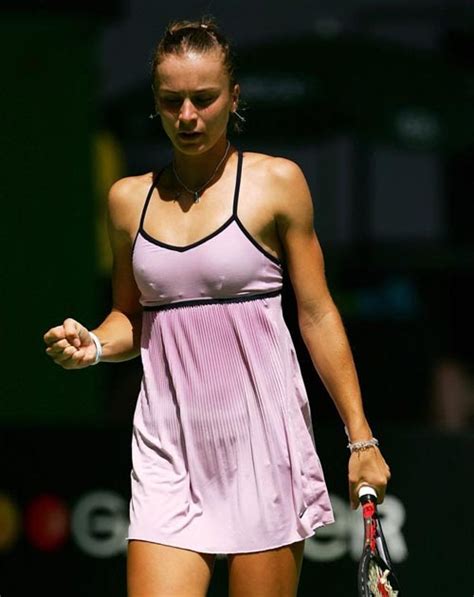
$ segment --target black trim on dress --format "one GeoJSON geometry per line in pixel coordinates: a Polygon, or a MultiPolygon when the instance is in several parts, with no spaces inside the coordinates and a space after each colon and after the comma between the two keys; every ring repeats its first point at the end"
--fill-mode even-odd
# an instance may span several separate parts
{"type": "Polygon", "coordinates": [[[156,245],[173,251],[184,252],[198,246],[215,237],[226,228],[235,220],[237,224],[248,239],[263,255],[279,266],[283,267],[283,262],[276,256],[267,251],[250,233],[245,227],[237,214],[242,174],[243,162],[243,152],[238,149],[238,159],[234,192],[232,213],[230,217],[225,221],[215,230],[206,236],[190,244],[182,246],[166,243],[155,238],[145,231],[144,226],[145,215],[153,192],[165,167],[162,168],[154,178],[154,180],[148,192],[141,215],[139,228],[132,247],[132,253],[135,246],[138,235],[140,234],[148,241],[156,245]]]}
{"type": "Polygon", "coordinates": [[[280,295],[282,291],[281,287],[275,290],[262,293],[257,293],[238,296],[207,299],[194,299],[159,305],[147,305],[143,307],[143,311],[158,311],[191,306],[213,304],[233,303],[244,302],[266,298],[274,297],[280,295]]]}

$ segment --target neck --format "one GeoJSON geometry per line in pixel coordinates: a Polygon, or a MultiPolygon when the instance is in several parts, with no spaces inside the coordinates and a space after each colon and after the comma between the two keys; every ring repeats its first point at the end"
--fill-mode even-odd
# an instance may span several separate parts
{"type": "Polygon", "coordinates": [[[190,155],[175,151],[174,154],[174,164],[179,176],[189,188],[196,188],[205,183],[214,172],[218,164],[222,159],[226,151],[228,141],[224,135],[213,147],[204,153],[196,155],[190,155]]]}

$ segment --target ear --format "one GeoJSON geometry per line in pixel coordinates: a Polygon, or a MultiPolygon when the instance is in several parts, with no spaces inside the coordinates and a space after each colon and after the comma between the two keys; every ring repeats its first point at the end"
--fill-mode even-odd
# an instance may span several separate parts
{"type": "Polygon", "coordinates": [[[240,94],[240,88],[239,84],[235,84],[233,89],[232,92],[232,111],[236,111],[238,107],[238,103],[240,94]]]}
{"type": "Polygon", "coordinates": [[[154,83],[152,81],[151,86],[151,87],[153,95],[153,101],[155,108],[155,112],[158,113],[158,107],[157,96],[156,96],[154,83]]]}

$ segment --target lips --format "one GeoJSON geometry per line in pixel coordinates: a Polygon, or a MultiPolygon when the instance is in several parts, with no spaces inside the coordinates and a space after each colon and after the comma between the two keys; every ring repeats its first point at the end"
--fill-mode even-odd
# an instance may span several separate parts
{"type": "Polygon", "coordinates": [[[197,132],[179,132],[178,135],[181,139],[194,139],[199,137],[203,133],[197,132]]]}

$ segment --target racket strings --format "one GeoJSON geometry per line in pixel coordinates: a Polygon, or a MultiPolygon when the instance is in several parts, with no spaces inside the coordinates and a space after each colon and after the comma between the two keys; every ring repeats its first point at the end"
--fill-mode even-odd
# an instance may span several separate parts
{"type": "Polygon", "coordinates": [[[368,574],[368,587],[373,597],[398,597],[399,591],[393,588],[388,578],[390,572],[388,569],[384,570],[375,562],[371,561],[369,565],[368,574]]]}

